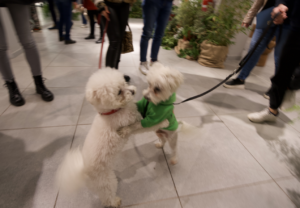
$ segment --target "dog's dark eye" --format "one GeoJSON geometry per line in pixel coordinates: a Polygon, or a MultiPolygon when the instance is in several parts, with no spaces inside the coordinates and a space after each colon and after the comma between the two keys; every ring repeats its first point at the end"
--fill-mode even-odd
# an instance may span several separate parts
{"type": "Polygon", "coordinates": [[[123,90],[119,90],[118,95],[121,95],[122,91],[123,90]]]}
{"type": "Polygon", "coordinates": [[[154,93],[159,93],[161,91],[160,88],[156,87],[154,89],[154,93]]]}

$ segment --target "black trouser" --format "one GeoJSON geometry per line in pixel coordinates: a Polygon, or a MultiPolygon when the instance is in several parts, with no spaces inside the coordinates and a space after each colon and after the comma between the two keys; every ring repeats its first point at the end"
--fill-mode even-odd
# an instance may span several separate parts
{"type": "MultiPolygon", "coordinates": [[[[99,14],[98,10],[88,10],[88,13],[90,25],[90,35],[93,36],[94,36],[95,22],[95,16],[98,21],[98,14],[99,14]]],[[[104,32],[103,24],[100,24],[100,37],[103,37],[103,30],[104,32]]],[[[103,19],[105,18],[101,18],[101,22],[103,22],[103,19]]]]}
{"type": "Polygon", "coordinates": [[[49,5],[49,9],[51,13],[52,18],[55,25],[57,26],[57,22],[55,10],[54,5],[55,7],[54,2],[54,0],[48,0],[49,5]]]}
{"type": "Polygon", "coordinates": [[[122,41],[128,21],[129,13],[129,6],[131,6],[127,3],[114,3],[106,2],[107,5],[110,12],[109,17],[110,15],[110,19],[107,30],[107,34],[109,39],[109,47],[106,56],[106,66],[109,67],[113,68],[118,69],[118,67],[120,60],[122,45],[122,41]]]}
{"type": "Polygon", "coordinates": [[[275,75],[271,80],[272,82],[272,86],[270,92],[270,108],[274,109],[278,109],[282,103],[285,93],[288,88],[292,76],[295,69],[298,65],[300,61],[300,32],[291,31],[284,46],[282,50],[282,52],[279,58],[278,70],[275,75]]]}

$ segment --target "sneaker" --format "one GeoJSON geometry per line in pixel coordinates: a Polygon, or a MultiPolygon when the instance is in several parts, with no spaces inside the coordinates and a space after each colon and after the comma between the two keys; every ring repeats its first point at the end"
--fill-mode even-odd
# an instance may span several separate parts
{"type": "Polygon", "coordinates": [[[239,89],[245,89],[245,81],[243,81],[238,78],[234,79],[233,79],[223,84],[223,85],[225,88],[229,88],[234,89],[234,88],[239,89]]]}
{"type": "Polygon", "coordinates": [[[268,108],[260,112],[252,113],[248,114],[248,119],[253,122],[256,123],[261,123],[267,121],[271,122],[275,122],[277,118],[277,114],[276,116],[270,112],[270,111],[268,108]]]}
{"type": "Polygon", "coordinates": [[[141,62],[140,67],[139,65],[139,70],[140,70],[142,74],[147,75],[147,74],[149,70],[148,66],[148,62],[141,62]]]}
{"type": "Polygon", "coordinates": [[[265,93],[264,93],[263,97],[269,100],[270,100],[270,96],[269,91],[265,93]]]}
{"type": "Polygon", "coordinates": [[[284,97],[283,101],[280,108],[282,110],[286,110],[292,107],[296,104],[296,94],[294,90],[287,90],[284,97]]]}

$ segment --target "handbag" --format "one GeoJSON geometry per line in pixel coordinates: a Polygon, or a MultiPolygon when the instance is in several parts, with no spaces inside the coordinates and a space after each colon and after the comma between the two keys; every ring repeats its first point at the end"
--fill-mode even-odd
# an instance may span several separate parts
{"type": "Polygon", "coordinates": [[[257,14],[256,19],[257,17],[257,23],[256,28],[259,29],[263,29],[267,28],[268,24],[273,21],[272,20],[271,14],[273,10],[276,7],[271,7],[269,8],[264,10],[257,14]]]}
{"type": "Polygon", "coordinates": [[[129,53],[134,51],[133,47],[132,38],[132,32],[130,27],[127,22],[127,25],[129,29],[129,31],[125,31],[122,42],[122,54],[129,53]]]}
{"type": "Polygon", "coordinates": [[[18,4],[29,5],[34,3],[43,2],[45,1],[43,0],[0,0],[0,4],[2,5],[9,4],[18,4]]]}

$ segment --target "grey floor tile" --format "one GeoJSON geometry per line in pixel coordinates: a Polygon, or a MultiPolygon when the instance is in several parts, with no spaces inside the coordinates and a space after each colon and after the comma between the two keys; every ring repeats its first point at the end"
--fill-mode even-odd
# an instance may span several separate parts
{"type": "Polygon", "coordinates": [[[75,127],[53,127],[51,128],[43,128],[18,130],[0,131],[0,184],[0,207],[11,208],[21,207],[24,208],[53,208],[58,191],[54,185],[54,179],[57,168],[63,157],[70,147],[70,146],[75,129],[75,127]]]}
{"type": "Polygon", "coordinates": [[[273,124],[255,124],[249,121],[246,114],[240,114],[238,115],[225,115],[220,117],[226,125],[233,133],[243,144],[253,156],[264,168],[273,178],[278,178],[286,176],[290,176],[293,171],[295,164],[291,163],[293,159],[292,160],[290,155],[294,150],[298,151],[300,147],[299,137],[299,133],[284,123],[280,120],[273,124]]]}
{"type": "Polygon", "coordinates": [[[98,54],[94,54],[76,53],[63,53],[65,54],[60,54],[51,62],[49,66],[65,66],[69,67],[84,66],[93,66],[97,67],[99,63],[99,56],[98,54]]]}
{"type": "Polygon", "coordinates": [[[195,195],[187,197],[181,197],[183,208],[196,208],[200,207],[211,208],[259,208],[295,208],[294,204],[291,201],[285,194],[274,182],[267,183],[254,185],[237,188],[198,195],[195,195]]]}
{"type": "MultiPolygon", "coordinates": [[[[116,159],[115,162],[114,168],[119,182],[117,194],[122,198],[122,206],[132,205],[137,204],[176,197],[176,194],[169,170],[162,151],[155,148],[153,143],[156,139],[155,133],[147,133],[145,134],[141,134],[134,136],[130,139],[116,159]]],[[[80,194],[80,197],[68,198],[61,196],[58,198],[57,207],[81,207],[80,204],[85,204],[85,207],[93,207],[100,205],[99,199],[91,194],[80,194]],[[74,204],[74,206],[70,206],[70,204],[74,204]],[[77,200],[79,205],[76,204],[77,200]]],[[[81,126],[78,126],[72,148],[81,147],[84,142],[85,137],[91,127],[88,125],[81,126]]],[[[86,193],[87,190],[83,191],[86,193]]]]}
{"type": "MultiPolygon", "coordinates": [[[[42,52],[39,52],[41,64],[44,67],[49,65],[59,54],[57,53],[52,53],[45,51],[46,52],[40,51],[42,52]]],[[[24,53],[23,53],[18,56],[19,57],[14,58],[11,60],[12,66],[30,67],[27,61],[24,53]]]]}
{"type": "Polygon", "coordinates": [[[25,105],[21,107],[17,107],[11,106],[1,115],[0,120],[0,129],[32,128],[33,127],[57,126],[64,125],[76,125],[84,98],[84,89],[76,88],[48,88],[55,94],[55,99],[51,102],[45,102],[41,100],[40,95],[35,94],[35,89],[29,89],[23,92],[23,95],[26,101],[25,105]]]}
{"type": "Polygon", "coordinates": [[[278,184],[295,205],[296,208],[300,207],[300,190],[299,175],[297,175],[296,178],[285,179],[283,180],[278,180],[276,181],[278,184]]]}
{"type": "Polygon", "coordinates": [[[10,104],[9,99],[9,95],[7,90],[5,89],[1,89],[0,92],[0,115],[8,108],[10,104]]]}
{"type": "MultiPolygon", "coordinates": [[[[178,147],[178,164],[174,166],[171,166],[171,171],[179,196],[215,190],[252,183],[259,182],[271,179],[265,171],[249,153],[244,147],[228,129],[221,120],[220,120],[215,116],[204,116],[202,117],[184,118],[183,120],[195,126],[199,126],[199,129],[194,137],[180,137],[178,147]]],[[[166,153],[169,154],[168,146],[165,147],[166,153]]]]}
{"type": "Polygon", "coordinates": [[[178,199],[167,199],[169,200],[164,200],[158,201],[142,204],[135,205],[131,206],[132,205],[126,206],[122,206],[122,208],[124,207],[125,208],[143,208],[181,208],[181,207],[180,203],[178,199]]]}

